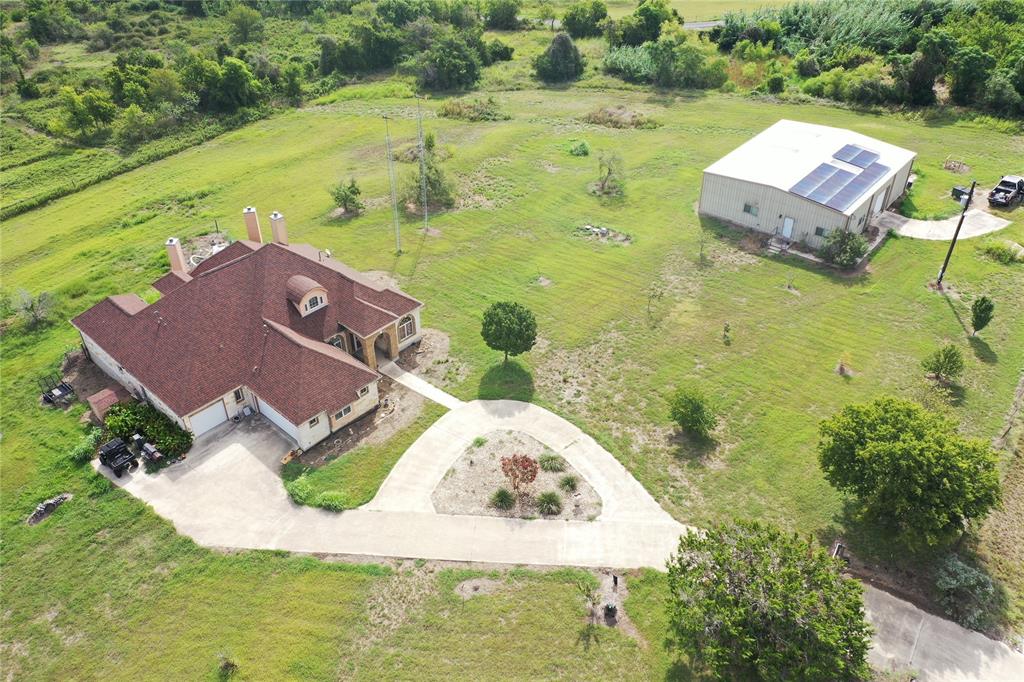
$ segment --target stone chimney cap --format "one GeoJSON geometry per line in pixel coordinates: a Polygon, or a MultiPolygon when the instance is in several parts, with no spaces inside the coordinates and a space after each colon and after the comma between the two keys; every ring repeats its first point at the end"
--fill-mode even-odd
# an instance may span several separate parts
{"type": "Polygon", "coordinates": [[[280,212],[275,210],[270,215],[271,220],[277,220],[283,218],[283,216],[280,212]]]}
{"type": "Polygon", "coordinates": [[[167,239],[166,245],[171,246],[175,245],[179,243],[179,239],[175,237],[171,237],[167,239]]]}
{"type": "Polygon", "coordinates": [[[255,213],[257,209],[253,206],[248,206],[244,208],[243,213],[255,213]]]}

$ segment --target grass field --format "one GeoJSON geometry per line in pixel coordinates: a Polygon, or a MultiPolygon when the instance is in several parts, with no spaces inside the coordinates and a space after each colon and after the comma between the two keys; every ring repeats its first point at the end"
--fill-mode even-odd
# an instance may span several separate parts
{"type": "MultiPolygon", "coordinates": [[[[949,184],[939,168],[955,142],[980,182],[991,183],[1024,157],[1024,140],[966,122],[939,123],[718,95],[671,96],[619,90],[524,90],[497,95],[512,120],[477,124],[429,118],[425,124],[454,155],[444,166],[460,188],[460,209],[431,218],[437,236],[424,235],[413,217],[402,222],[403,255],[395,257],[388,205],[381,114],[390,114],[398,147],[415,139],[415,102],[380,84],[346,89],[334,102],[276,116],[103,182],[4,222],[0,270],[4,288],[58,293],[60,319],[67,319],[109,293],[144,290],[166,268],[163,241],[169,236],[188,238],[220,226],[242,237],[241,207],[283,211],[294,241],[310,241],[357,268],[393,271],[408,292],[427,303],[423,323],[447,332],[467,378],[452,390],[460,397],[518,397],[549,406],[599,438],[678,519],[698,525],[736,515],[758,517],[823,537],[849,530],[839,498],[820,476],[814,457],[816,423],[845,404],[890,392],[928,401],[949,411],[970,435],[989,438],[998,430],[1024,361],[1024,270],[982,258],[977,239],[959,245],[947,277],[956,294],[946,298],[927,290],[947,246],[896,238],[883,246],[865,276],[848,278],[741,250],[733,233],[695,217],[701,169],[782,116],[847,127],[918,151],[921,176],[913,195],[937,203],[949,184]],[[480,313],[491,301],[517,299],[537,312],[542,343],[506,370],[479,337],[480,313]],[[672,436],[664,397],[681,380],[697,381],[715,399],[724,419],[712,446],[698,446],[672,436]],[[951,406],[933,395],[921,375],[919,359],[947,339],[963,347],[968,365],[962,393],[951,406]],[[570,138],[622,153],[628,170],[626,195],[618,200],[599,200],[586,191],[596,176],[596,157],[574,158],[565,151],[570,138]],[[642,111],[662,124],[653,130],[613,130],[580,123],[581,115],[617,102],[642,111]],[[330,220],[329,185],[351,175],[359,179],[370,210],[350,222],[330,220]],[[997,301],[996,320],[974,341],[964,328],[970,298],[983,293],[997,301]],[[608,226],[633,237],[627,246],[591,242],[575,233],[585,223],[608,226]],[[855,375],[847,381],[833,371],[841,355],[850,354],[855,375]],[[647,309],[652,285],[664,293],[647,309]],[[698,263],[702,231],[707,263],[698,263]]],[[[53,369],[76,337],[69,325],[59,322],[40,331],[5,333],[0,361],[2,468],[4,647],[22,677],[212,677],[219,652],[237,659],[246,678],[495,676],[525,662],[499,641],[529,653],[527,676],[583,678],[663,676],[670,664],[664,656],[656,576],[647,578],[630,612],[651,646],[646,650],[614,632],[588,650],[577,640],[582,615],[570,577],[525,575],[523,587],[462,603],[450,596],[451,577],[442,576],[408,617],[379,642],[370,635],[374,589],[392,577],[375,568],[354,568],[259,553],[223,556],[194,546],[142,505],[63,459],[80,433],[77,408],[67,415],[38,407],[35,378],[53,369]],[[52,519],[32,529],[20,523],[38,501],[64,490],[76,494],[52,519]],[[129,624],[132,636],[110,635],[129,624]],[[265,661],[267,674],[248,673],[265,661]]],[[[1024,241],[1020,218],[998,237],[1024,241]]]]}

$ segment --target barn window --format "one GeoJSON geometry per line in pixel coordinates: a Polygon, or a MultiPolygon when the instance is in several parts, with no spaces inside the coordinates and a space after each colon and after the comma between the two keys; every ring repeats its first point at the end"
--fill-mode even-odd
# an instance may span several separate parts
{"type": "Polygon", "coordinates": [[[824,227],[816,227],[813,233],[817,236],[824,236],[826,232],[824,227]]]}
{"type": "Polygon", "coordinates": [[[755,205],[749,203],[745,203],[743,207],[743,212],[752,215],[750,216],[758,217],[758,207],[755,205]]]}

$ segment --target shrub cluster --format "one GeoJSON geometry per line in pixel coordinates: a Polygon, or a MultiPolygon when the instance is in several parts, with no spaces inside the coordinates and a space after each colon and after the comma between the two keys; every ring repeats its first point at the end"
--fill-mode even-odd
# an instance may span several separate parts
{"type": "Polygon", "coordinates": [[[443,117],[474,122],[507,120],[511,117],[500,108],[499,103],[490,95],[487,99],[476,98],[469,100],[459,100],[451,99],[444,102],[440,108],[438,114],[443,117]]]}
{"type": "Polygon", "coordinates": [[[111,407],[105,418],[105,425],[112,434],[127,441],[133,434],[138,433],[165,455],[172,458],[185,454],[191,446],[193,439],[192,434],[181,427],[150,404],[134,403],[119,403],[111,407]]]}
{"type": "Polygon", "coordinates": [[[820,249],[819,254],[822,259],[841,268],[853,268],[867,252],[868,248],[867,241],[860,235],[847,230],[837,229],[828,234],[825,245],[820,249]]]}
{"type": "Polygon", "coordinates": [[[96,453],[98,445],[102,439],[103,433],[101,429],[93,427],[83,436],[75,447],[71,451],[68,456],[71,461],[76,464],[83,464],[91,460],[96,453]]]}

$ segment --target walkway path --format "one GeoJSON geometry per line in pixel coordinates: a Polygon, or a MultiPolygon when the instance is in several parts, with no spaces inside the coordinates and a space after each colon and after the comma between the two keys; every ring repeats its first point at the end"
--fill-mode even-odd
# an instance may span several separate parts
{"type": "Polygon", "coordinates": [[[425,397],[450,409],[456,409],[464,405],[465,403],[417,376],[401,368],[392,360],[378,367],[379,371],[396,382],[425,397]]]}
{"type": "MultiPolygon", "coordinates": [[[[908,218],[887,210],[873,220],[873,224],[890,229],[902,236],[928,240],[950,240],[954,234],[960,215],[940,220],[921,220],[908,218]]],[[[969,209],[966,214],[959,238],[968,239],[1000,230],[1009,225],[1009,221],[979,209],[969,209]]]]}

